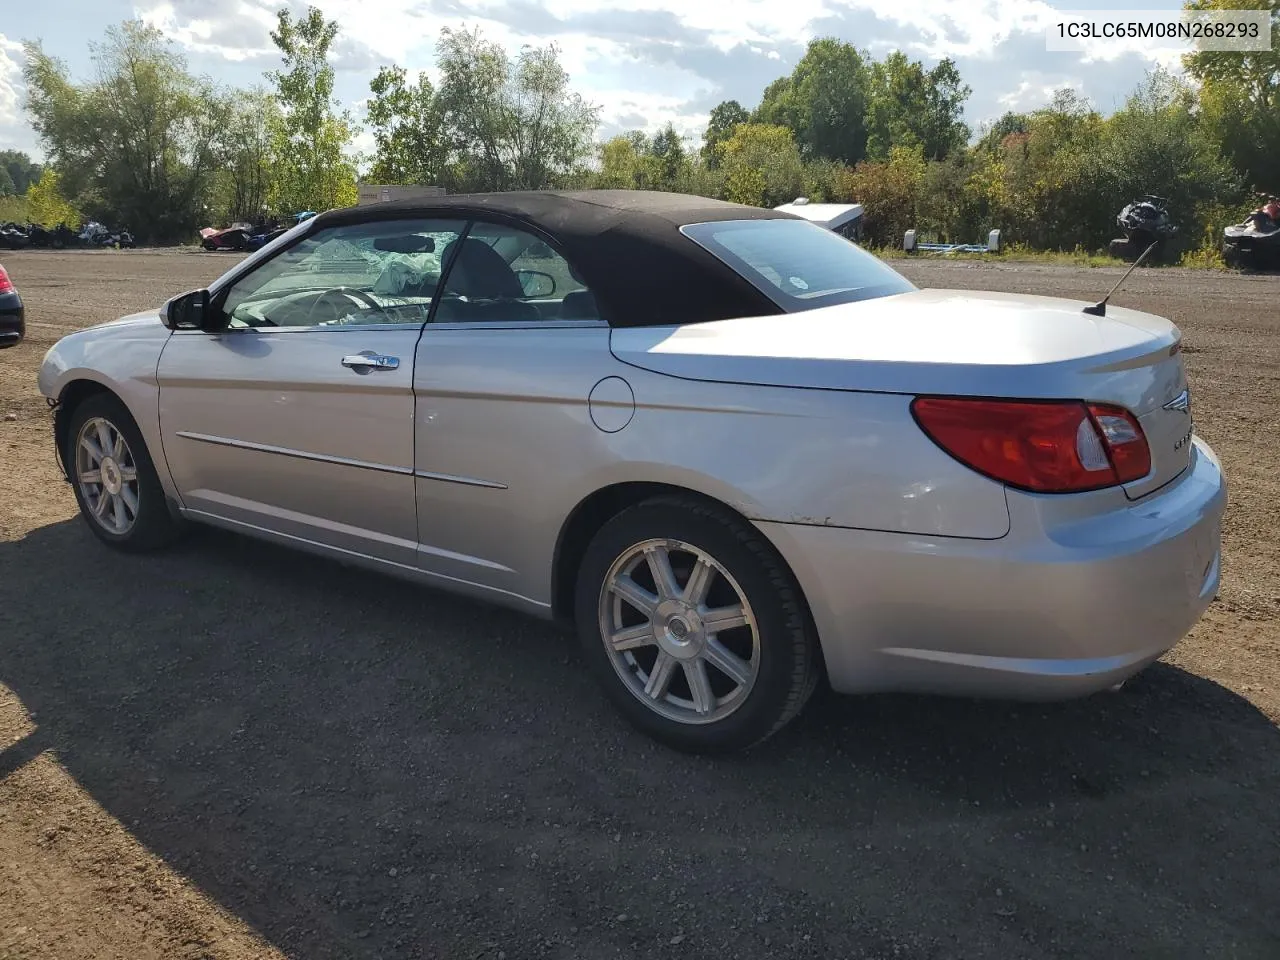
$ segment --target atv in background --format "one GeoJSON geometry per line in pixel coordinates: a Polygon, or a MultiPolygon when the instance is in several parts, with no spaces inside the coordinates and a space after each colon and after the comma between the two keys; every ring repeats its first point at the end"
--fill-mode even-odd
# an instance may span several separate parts
{"type": "Polygon", "coordinates": [[[1280,200],[1271,196],[1267,202],[1249,214],[1242,223],[1227,226],[1224,230],[1222,253],[1225,263],[1231,267],[1257,269],[1280,266],[1280,200]]]}
{"type": "Polygon", "coordinates": [[[1117,216],[1117,224],[1126,236],[1111,241],[1108,248],[1111,255],[1127,261],[1135,261],[1153,242],[1158,244],[1152,259],[1159,259],[1164,252],[1168,241],[1178,233],[1178,225],[1171,220],[1167,207],[1167,199],[1151,195],[1144,195],[1127,204],[1117,216]]]}
{"type": "Polygon", "coordinates": [[[89,221],[78,236],[78,245],[89,247],[104,247],[131,248],[136,245],[133,236],[127,227],[119,230],[111,230],[98,221],[89,221]]]}

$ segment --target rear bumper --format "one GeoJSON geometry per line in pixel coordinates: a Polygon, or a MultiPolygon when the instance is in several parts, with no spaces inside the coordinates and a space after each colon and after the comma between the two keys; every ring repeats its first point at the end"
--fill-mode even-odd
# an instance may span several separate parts
{"type": "Polygon", "coordinates": [[[21,341],[25,334],[24,305],[19,295],[15,292],[0,294],[0,348],[12,346],[21,341]]]}
{"type": "Polygon", "coordinates": [[[1036,700],[1072,698],[1108,688],[1139,671],[1177,643],[1199,619],[1218,591],[1221,565],[1221,519],[1226,505],[1226,483],[1211,448],[1196,438],[1191,464],[1181,477],[1157,493],[1102,514],[1049,527],[1031,521],[1032,503],[1003,540],[982,541],[760,522],[795,571],[814,615],[832,687],[841,692],[907,691],[1036,700]]]}

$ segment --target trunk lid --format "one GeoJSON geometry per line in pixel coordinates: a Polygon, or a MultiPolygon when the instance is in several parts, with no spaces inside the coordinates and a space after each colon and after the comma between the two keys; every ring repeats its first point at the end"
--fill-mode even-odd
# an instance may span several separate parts
{"type": "Polygon", "coordinates": [[[814,389],[1035,399],[1075,399],[1113,403],[1126,407],[1138,417],[1151,447],[1152,469],[1148,476],[1125,487],[1126,494],[1137,499],[1177,477],[1190,463],[1190,408],[1180,400],[1187,387],[1177,326],[1162,317],[1110,305],[1104,318],[1083,313],[1084,302],[1026,295],[930,289],[777,316],[743,318],[680,326],[613,329],[610,346],[620,361],[654,372],[689,379],[814,389]]]}

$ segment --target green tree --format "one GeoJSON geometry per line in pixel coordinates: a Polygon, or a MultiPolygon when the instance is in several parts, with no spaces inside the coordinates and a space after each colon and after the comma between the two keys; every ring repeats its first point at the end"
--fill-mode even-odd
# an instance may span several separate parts
{"type": "Polygon", "coordinates": [[[4,193],[3,182],[11,184],[11,193],[20,196],[25,195],[30,185],[38,181],[41,171],[41,166],[33,161],[25,152],[14,150],[0,151],[0,172],[0,193],[4,193]]]}
{"type": "Polygon", "coordinates": [[[931,70],[925,71],[920,61],[911,61],[898,50],[881,61],[871,64],[867,115],[867,155],[873,159],[885,159],[893,146],[918,147],[926,159],[943,159],[954,151],[963,149],[970,131],[961,119],[964,104],[972,89],[963,83],[953,62],[945,58],[931,70]]]}
{"type": "Polygon", "coordinates": [[[1028,131],[1029,121],[1027,114],[1009,111],[1004,114],[994,123],[984,130],[983,134],[975,146],[976,150],[989,153],[998,151],[1009,136],[1025,135],[1028,131]]]}
{"type": "Polygon", "coordinates": [[[791,130],[785,126],[750,123],[737,126],[732,136],[722,143],[720,150],[720,164],[724,172],[727,194],[753,197],[737,201],[772,207],[795,199],[804,188],[804,172],[799,152],[791,130]]]}
{"type": "Polygon", "coordinates": [[[775,81],[767,87],[754,117],[758,122],[785,126],[792,130],[802,154],[806,159],[825,159],[854,164],[865,156],[867,136],[865,118],[868,97],[869,75],[864,59],[852,45],[830,37],[813,40],[791,74],[775,81]]]}
{"type": "Polygon", "coordinates": [[[691,163],[685,149],[683,139],[670,122],[655,135],[649,143],[648,155],[652,163],[652,189],[679,192],[684,190],[688,182],[691,163]]]}
{"type": "Polygon", "coordinates": [[[1272,40],[1270,51],[1250,52],[1199,51],[1184,58],[1186,69],[1200,83],[1200,102],[1207,129],[1253,189],[1280,195],[1280,98],[1280,0],[1190,0],[1183,7],[1192,10],[1270,9],[1272,40]]]}
{"type": "Polygon", "coordinates": [[[389,184],[433,184],[440,180],[447,157],[446,145],[442,137],[441,120],[432,85],[424,73],[412,84],[407,83],[407,71],[399,66],[382,67],[370,85],[372,96],[368,102],[366,118],[375,142],[373,164],[367,175],[371,182],[389,184]]]}
{"type": "Polygon", "coordinates": [[[738,165],[727,169],[724,184],[724,199],[731,202],[757,206],[767,206],[766,195],[768,186],[764,172],[757,167],[738,165]]]}
{"type": "Polygon", "coordinates": [[[685,150],[682,138],[670,123],[651,138],[640,131],[633,131],[615,136],[600,146],[599,153],[600,166],[590,183],[597,188],[657,190],[687,192],[690,188],[693,164],[685,150]]]}
{"type": "Polygon", "coordinates": [[[48,56],[37,42],[26,44],[27,111],[52,163],[58,166],[61,188],[69,199],[88,215],[130,227],[140,239],[164,242],[189,235],[209,193],[220,129],[211,86],[190,76],[183,59],[158,31],[135,20],[107,30],[103,42],[90,45],[96,72],[93,82],[73,84],[64,64],[48,56]]]}
{"type": "Polygon", "coordinates": [[[720,145],[731,136],[737,126],[749,122],[751,116],[736,99],[722,102],[712,109],[707,129],[704,135],[701,153],[704,164],[711,169],[716,169],[719,163],[719,155],[720,145]]]}
{"type": "Polygon", "coordinates": [[[276,98],[260,88],[248,91],[228,90],[217,102],[224,134],[219,139],[218,195],[216,199],[216,211],[221,222],[240,221],[254,222],[268,214],[278,163],[275,138],[282,122],[276,98]]]}
{"type": "Polygon", "coordinates": [[[512,59],[499,44],[484,40],[478,30],[442,30],[438,45],[439,88],[436,95],[441,121],[449,146],[453,179],[462,189],[479,190],[544,189],[564,181],[592,154],[592,137],[599,123],[599,109],[571,89],[556,46],[525,47],[512,59]]]}
{"type": "Polygon", "coordinates": [[[622,134],[611,138],[602,144],[599,151],[600,167],[592,182],[592,186],[602,189],[636,189],[640,181],[644,157],[637,149],[636,140],[632,135],[622,134]]]}
{"type": "Polygon", "coordinates": [[[47,166],[43,169],[38,181],[30,185],[27,193],[28,217],[31,222],[51,228],[63,223],[74,228],[80,227],[81,215],[62,193],[59,174],[56,169],[47,166]]]}
{"type": "Polygon", "coordinates": [[[334,70],[328,56],[339,29],[336,21],[326,21],[321,10],[309,6],[306,15],[295,18],[286,6],[277,12],[277,26],[270,36],[282,55],[284,69],[267,73],[281,109],[274,136],[275,150],[279,160],[271,205],[281,210],[326,209],[354,204],[357,197],[355,168],[345,154],[355,133],[348,112],[341,110],[333,95],[334,70]]]}

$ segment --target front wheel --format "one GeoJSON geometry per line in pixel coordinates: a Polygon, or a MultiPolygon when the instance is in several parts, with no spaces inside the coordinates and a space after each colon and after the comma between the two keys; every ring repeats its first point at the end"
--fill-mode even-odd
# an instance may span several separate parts
{"type": "Polygon", "coordinates": [[[182,527],[169,511],[160,480],[139,429],[125,405],[111,394],[99,393],[87,397],[70,414],[63,459],[82,515],[97,538],[114,547],[133,552],[155,549],[176,539],[182,527]]]}
{"type": "Polygon", "coordinates": [[[579,572],[576,594],[576,622],[587,660],[614,705],[637,727],[668,746],[692,752],[725,752],[746,748],[769,737],[797,715],[815,688],[819,670],[816,647],[797,584],[777,553],[756,529],[728,512],[684,498],[659,498],[629,508],[606,523],[590,543],[579,572]]]}

